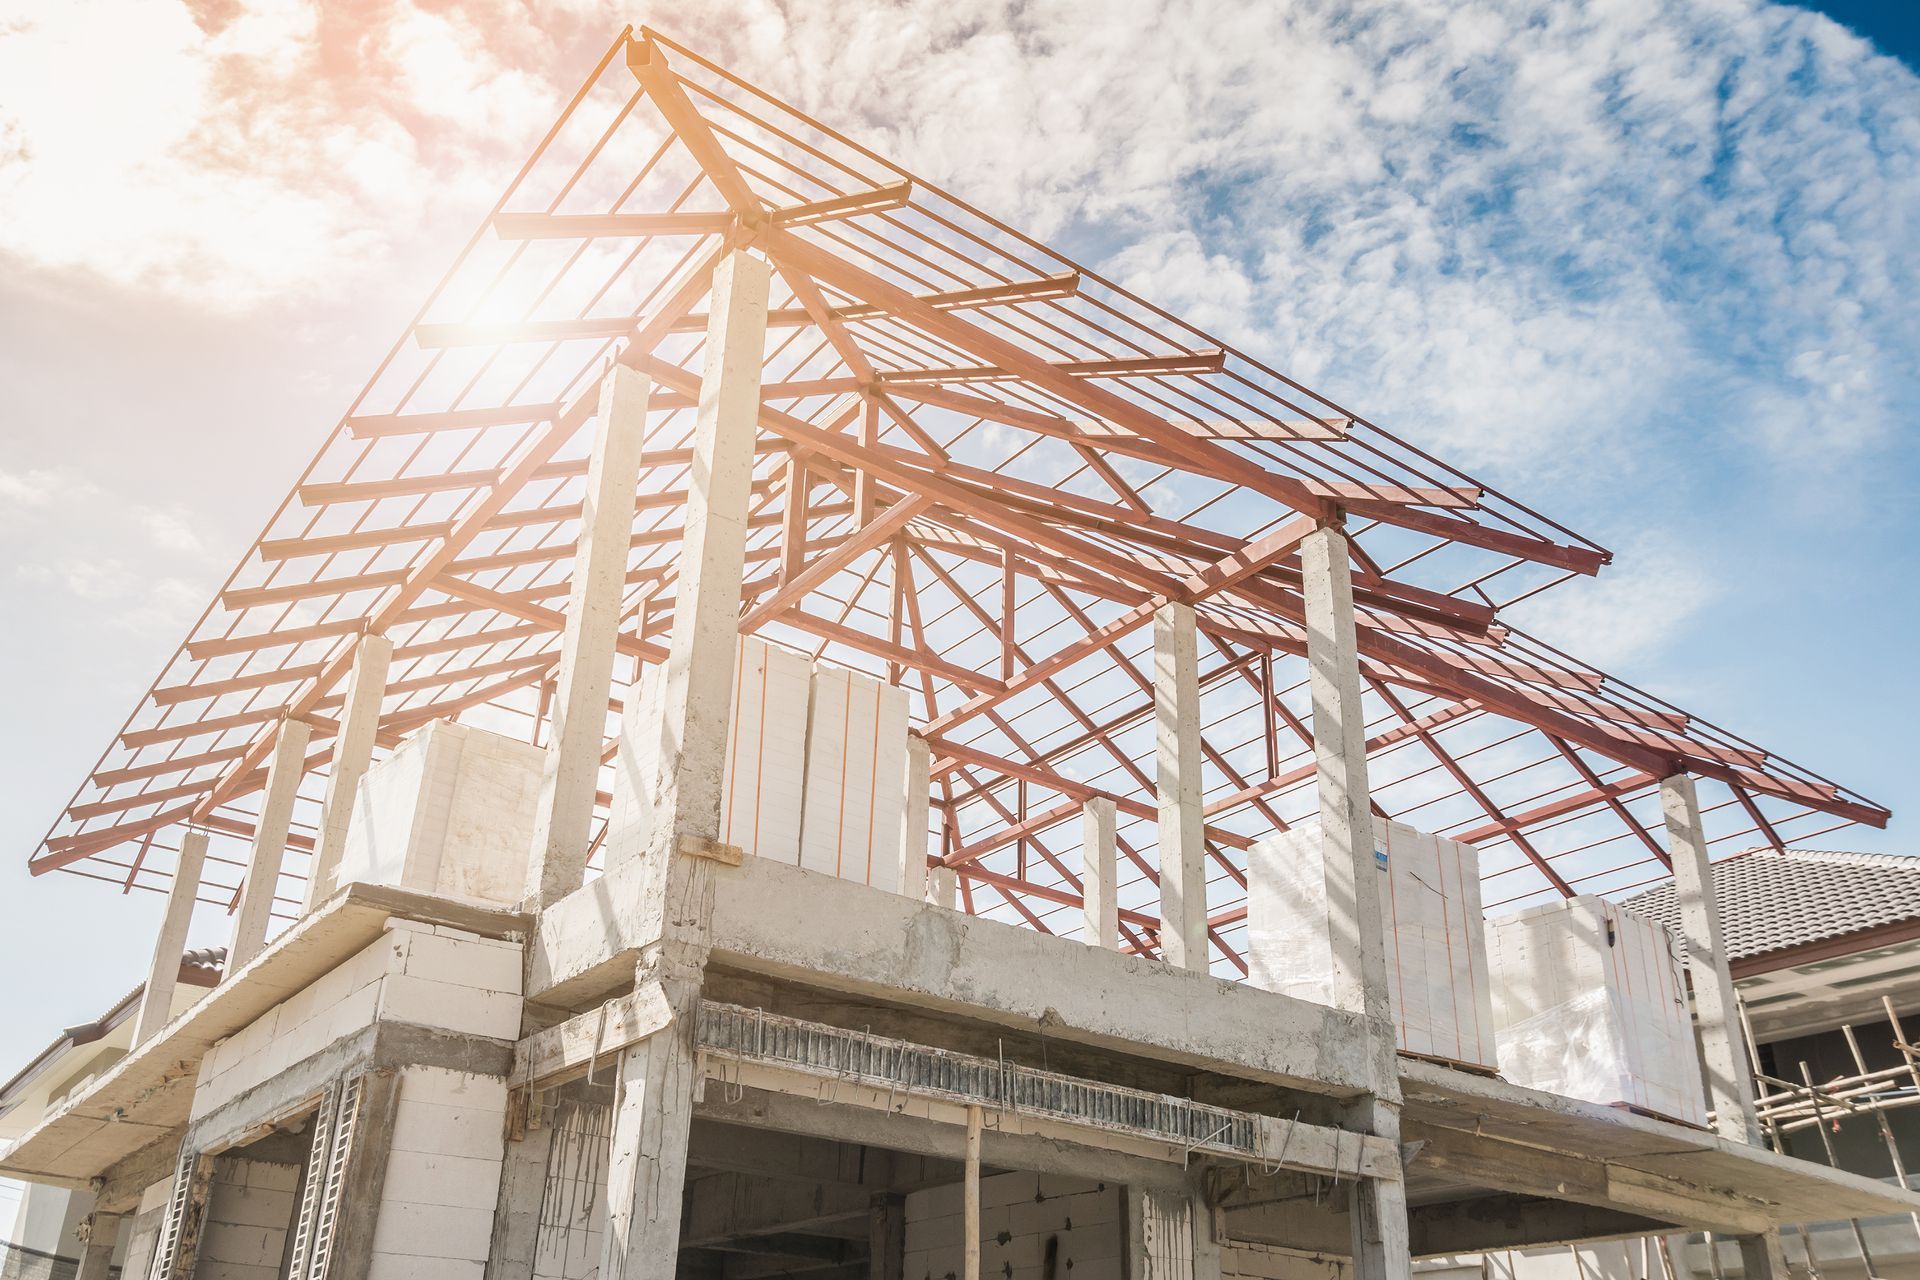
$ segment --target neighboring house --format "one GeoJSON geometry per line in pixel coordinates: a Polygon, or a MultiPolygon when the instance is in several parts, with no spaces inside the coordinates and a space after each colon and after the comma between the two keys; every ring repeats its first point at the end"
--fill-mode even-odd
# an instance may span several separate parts
{"type": "MultiPolygon", "coordinates": [[[[1882,1000],[1890,1000],[1908,1035],[1920,1034],[1920,857],[1763,847],[1715,863],[1715,890],[1733,975],[1750,1020],[1762,1075],[1793,1084],[1809,1077],[1816,1085],[1861,1074],[1846,1029],[1869,1071],[1909,1066],[1882,1000]]],[[[1789,1153],[1817,1163],[1828,1163],[1828,1142],[1839,1167],[1891,1182],[1899,1176],[1880,1127],[1883,1118],[1897,1146],[1903,1169],[1920,1176],[1920,1076],[1902,1069],[1878,1093],[1883,1110],[1830,1110],[1824,1143],[1818,1125],[1784,1135],[1789,1153]]],[[[1920,1224],[1903,1216],[1850,1223],[1832,1222],[1781,1232],[1791,1266],[1804,1269],[1810,1249],[1819,1280],[1920,1277],[1920,1224]],[[1873,1266],[1862,1263],[1862,1240],[1873,1266]]],[[[1488,1280],[1637,1280],[1662,1274],[1658,1248],[1635,1240],[1487,1257],[1488,1280]]],[[[1625,900],[1624,906],[1671,927],[1680,925],[1674,886],[1670,880],[1625,900]]],[[[1704,1239],[1672,1237],[1668,1244],[1677,1269],[1710,1274],[1704,1239]]],[[[1721,1274],[1739,1273],[1738,1251],[1725,1242],[1715,1260],[1721,1274]]],[[[1782,1086],[1761,1081],[1761,1097],[1782,1092],[1782,1086]]]]}
{"type": "MultiPolygon", "coordinates": [[[[97,1018],[68,1028],[12,1078],[0,1086],[0,1149],[17,1140],[68,1097],[124,1057],[130,1049],[143,985],[123,996],[97,1018]]],[[[0,1221],[0,1280],[46,1277],[52,1280],[71,1275],[82,1244],[75,1231],[94,1207],[91,1194],[42,1184],[24,1184],[11,1221],[0,1221]]],[[[219,980],[223,949],[188,952],[183,962],[171,1009],[180,1014],[219,980]]]]}

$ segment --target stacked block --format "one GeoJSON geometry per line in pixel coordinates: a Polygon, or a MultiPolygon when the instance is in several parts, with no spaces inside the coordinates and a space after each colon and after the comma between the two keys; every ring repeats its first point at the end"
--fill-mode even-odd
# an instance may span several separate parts
{"type": "Polygon", "coordinates": [[[1488,939],[1494,980],[1493,1005],[1503,1075],[1515,1083],[1572,1098],[1633,1107],[1686,1123],[1705,1124],[1704,1085],[1685,988],[1683,947],[1670,930],[1596,896],[1580,896],[1489,922],[1488,939]]]}
{"type": "MultiPolygon", "coordinates": [[[[755,637],[741,637],[728,723],[721,814],[721,840],[753,855],[898,892],[900,825],[908,707],[903,690],[855,672],[819,663],[755,637]]],[[[652,805],[661,767],[663,668],[648,666],[623,713],[612,796],[611,831],[643,845],[653,823],[652,805]]]]}
{"type": "Polygon", "coordinates": [[[336,881],[384,884],[496,905],[516,905],[523,893],[545,752],[540,747],[451,721],[434,721],[401,743],[391,756],[369,769],[358,787],[336,881]]]}
{"type": "MultiPolygon", "coordinates": [[[[1378,877],[1390,994],[1401,1051],[1491,1069],[1497,1066],[1495,1024],[1476,849],[1399,823],[1375,821],[1375,866],[1378,877]]],[[[1319,827],[1305,825],[1256,843],[1249,852],[1248,921],[1248,980],[1255,985],[1322,1004],[1332,1004],[1332,948],[1328,930],[1329,908],[1319,827]]]]}

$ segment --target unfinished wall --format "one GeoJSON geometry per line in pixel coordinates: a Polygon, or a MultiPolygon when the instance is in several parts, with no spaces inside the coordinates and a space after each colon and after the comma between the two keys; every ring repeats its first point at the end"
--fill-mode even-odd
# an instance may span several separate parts
{"type": "MultiPolygon", "coordinates": [[[[1013,1280],[1042,1280],[1043,1276],[1089,1280],[1119,1280],[1123,1273],[1122,1187],[1115,1183],[1101,1183],[1027,1172],[1010,1172],[981,1179],[981,1275],[1013,1280]]],[[[905,1200],[906,1246],[904,1275],[907,1280],[939,1280],[962,1272],[964,1186],[956,1183],[908,1194],[905,1200]]]]}
{"type": "Polygon", "coordinates": [[[504,1079],[415,1066],[400,1072],[400,1091],[378,1211],[368,1275],[371,1280],[477,1280],[485,1274],[503,1160],[507,1088],[504,1079]]]}
{"type": "Polygon", "coordinates": [[[267,1162],[238,1156],[223,1156],[214,1161],[214,1174],[199,1240],[194,1280],[273,1280],[280,1272],[294,1215],[300,1174],[299,1165],[267,1162]]]}
{"type": "Polygon", "coordinates": [[[487,939],[462,931],[395,919],[381,939],[271,1010],[243,1030],[217,1044],[202,1061],[191,1110],[196,1120],[299,1062],[380,1020],[396,1021],[458,1033],[507,1040],[517,1039],[520,1030],[521,948],[517,943],[487,939]]]}
{"type": "Polygon", "coordinates": [[[537,1230],[532,1273],[534,1280],[582,1280],[597,1274],[607,1215],[607,1185],[612,1109],[605,1103],[563,1097],[544,1120],[552,1130],[537,1230]]]}
{"type": "Polygon", "coordinates": [[[1348,1280],[1352,1266],[1349,1259],[1270,1245],[1228,1241],[1221,1246],[1222,1280],[1348,1280]]]}

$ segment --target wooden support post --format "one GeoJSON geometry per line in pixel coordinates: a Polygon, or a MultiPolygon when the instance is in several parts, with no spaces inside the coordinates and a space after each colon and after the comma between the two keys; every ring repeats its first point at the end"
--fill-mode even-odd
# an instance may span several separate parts
{"type": "Polygon", "coordinates": [[[1201,737],[1196,620],[1192,606],[1169,603],[1154,614],[1154,684],[1157,750],[1158,842],[1161,900],[1160,947],[1169,966],[1207,973],[1210,958],[1206,924],[1206,868],[1201,772],[1201,737]]]}
{"type": "Polygon", "coordinates": [[[968,1105],[966,1115],[965,1177],[963,1207],[963,1280],[981,1280],[981,1190],[980,1183],[983,1112],[979,1105],[968,1105]]]}
{"type": "Polygon", "coordinates": [[[229,979],[263,949],[280,874],[295,801],[305,769],[305,757],[311,731],[307,722],[289,717],[280,721],[261,800],[249,863],[236,912],[233,933],[223,976],[229,979]]]}
{"type": "Polygon", "coordinates": [[[136,1020],[132,1039],[133,1046],[141,1045],[170,1020],[172,1002],[201,879],[209,837],[203,832],[191,829],[183,834],[180,851],[136,1020]]]}
{"type": "Polygon", "coordinates": [[[73,1280],[108,1280],[111,1273],[111,1261],[121,1220],[120,1215],[95,1211],[90,1217],[87,1242],[83,1246],[78,1266],[73,1275],[73,1280]]]}
{"type": "Polygon", "coordinates": [[[1085,922],[1083,938],[1089,945],[1116,951],[1120,944],[1116,881],[1117,876],[1116,837],[1117,820],[1115,801],[1108,797],[1091,797],[1083,804],[1082,889],[1085,922]]]}
{"type": "Polygon", "coordinates": [[[651,387],[646,375],[616,362],[602,381],[561,647],[556,694],[529,861],[526,896],[531,907],[544,907],[580,887],[584,879],[594,798],[597,790],[632,530],[635,497],[651,387]]]}
{"type": "Polygon", "coordinates": [[[929,889],[928,836],[928,820],[930,804],[930,747],[920,734],[910,733],[907,738],[903,776],[904,800],[901,813],[900,865],[897,883],[900,894],[915,900],[925,900],[929,889]]]}
{"type": "Polygon", "coordinates": [[[1738,1021],[1737,1006],[1713,884],[1713,876],[1693,779],[1684,773],[1662,780],[1660,791],[1688,964],[1709,1103],[1717,1132],[1728,1140],[1759,1146],[1763,1144],[1748,1053],[1738,1021]]]}
{"type": "Polygon", "coordinates": [[[689,1135],[699,1071],[696,1039],[700,991],[709,940],[715,860],[719,847],[726,736],[711,727],[726,724],[732,700],[750,487],[758,417],[770,271],[767,261],[736,250],[714,270],[705,367],[692,440],[693,454],[677,595],[658,726],[635,726],[635,731],[659,733],[650,831],[630,829],[608,844],[608,868],[643,864],[647,892],[664,895],[662,939],[642,954],[635,987],[657,981],[673,1014],[670,1025],[622,1053],[612,1124],[607,1223],[599,1273],[605,1280],[665,1280],[676,1273],[689,1135]]]}
{"type": "Polygon", "coordinates": [[[371,764],[393,646],[387,637],[369,633],[359,639],[345,692],[344,705],[334,742],[318,837],[309,871],[304,908],[307,913],[333,893],[336,872],[342,855],[360,781],[371,764]]]}
{"type": "MultiPolygon", "coordinates": [[[[1316,777],[1332,959],[1332,1004],[1362,1014],[1367,1046],[1369,1092],[1348,1109],[1352,1124],[1397,1144],[1400,1134],[1397,1046],[1385,953],[1385,930],[1376,860],[1347,538],[1339,527],[1321,527],[1304,539],[1301,550],[1316,777]]],[[[1354,1184],[1351,1215],[1355,1280],[1406,1280],[1411,1270],[1404,1182],[1362,1178],[1354,1184]]]]}

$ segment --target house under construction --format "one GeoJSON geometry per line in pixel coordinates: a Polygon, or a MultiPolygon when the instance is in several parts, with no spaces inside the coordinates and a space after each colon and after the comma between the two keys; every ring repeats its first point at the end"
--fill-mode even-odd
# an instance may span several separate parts
{"type": "Polygon", "coordinates": [[[31,864],[168,895],[164,921],[123,1054],[53,1100],[0,1158],[0,1173],[93,1197],[82,1277],[364,1277],[1038,1278],[1407,1277],[1418,1258],[1700,1229],[1737,1242],[1745,1275],[1783,1280],[1782,1225],[1920,1211],[1920,1195],[1765,1149],[1712,890],[1712,850],[1801,843],[1885,809],[1514,629],[1502,609],[1607,563],[1605,550],[975,210],[657,33],[626,31],[607,50],[73,798],[31,864]],[[231,915],[218,985],[178,988],[194,911],[231,915]],[[1672,876],[1679,929],[1623,911],[1615,899],[1672,876]]]}

